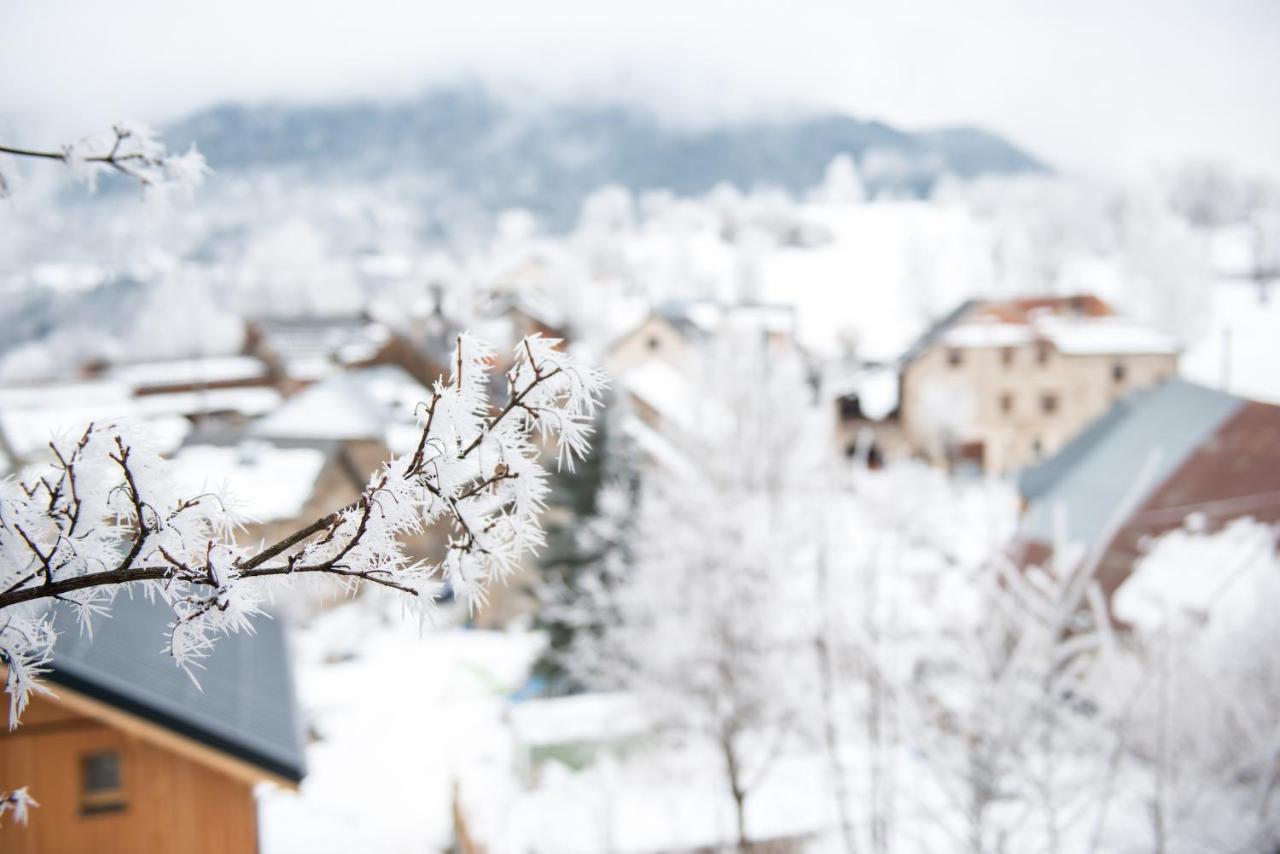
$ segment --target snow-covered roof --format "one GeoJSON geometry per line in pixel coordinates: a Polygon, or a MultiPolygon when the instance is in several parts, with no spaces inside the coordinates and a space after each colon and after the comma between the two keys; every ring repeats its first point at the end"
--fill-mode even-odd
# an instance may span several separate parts
{"type": "Polygon", "coordinates": [[[694,409],[694,400],[686,377],[672,365],[660,359],[650,359],[622,373],[619,379],[619,386],[654,409],[664,418],[679,426],[686,426],[694,409]]]}
{"type": "Polygon", "coordinates": [[[0,428],[12,452],[23,460],[42,454],[50,441],[81,433],[92,422],[124,420],[141,422],[162,453],[177,448],[190,430],[191,424],[180,415],[144,410],[127,387],[119,383],[95,382],[31,387],[12,387],[0,389],[0,428]]]}
{"type": "Polygon", "coordinates": [[[1023,324],[978,321],[956,325],[944,331],[940,341],[948,347],[971,348],[1002,347],[1025,345],[1032,342],[1035,338],[1034,330],[1023,324]]]}
{"type": "Polygon", "coordinates": [[[694,472],[696,468],[687,455],[667,438],[655,430],[635,415],[626,415],[622,420],[622,432],[646,455],[654,462],[672,472],[684,474],[694,472]]]}
{"type": "Polygon", "coordinates": [[[1078,318],[1074,317],[1046,316],[1033,320],[1037,333],[1050,341],[1059,352],[1070,355],[1177,354],[1178,344],[1170,337],[1138,322],[1121,317],[1078,318]]]}
{"type": "Polygon", "coordinates": [[[650,726],[650,721],[643,708],[633,695],[622,693],[597,693],[526,701],[514,704],[509,709],[509,719],[517,740],[526,747],[560,745],[578,742],[605,742],[624,739],[646,732],[650,726]]]}
{"type": "Polygon", "coordinates": [[[341,366],[370,359],[386,344],[392,334],[385,325],[358,317],[305,317],[259,321],[266,348],[277,356],[290,377],[307,380],[322,378],[340,370],[341,366]]]}
{"type": "Polygon", "coordinates": [[[400,367],[387,365],[336,375],[309,387],[285,402],[280,408],[257,421],[250,429],[251,435],[268,438],[296,438],[342,440],[375,439],[387,441],[390,426],[415,424],[415,407],[429,398],[430,392],[400,367]]]}
{"type": "Polygon", "coordinates": [[[377,413],[370,410],[369,401],[360,388],[346,375],[338,375],[311,386],[285,402],[280,408],[256,421],[249,430],[250,435],[267,438],[293,438],[350,440],[382,438],[386,421],[377,413]]]}
{"type": "Polygon", "coordinates": [[[0,387],[0,411],[18,408],[49,409],[70,405],[87,406],[105,404],[111,405],[121,403],[131,398],[131,390],[123,383],[102,381],[76,383],[29,385],[0,387]]]}
{"type": "Polygon", "coordinates": [[[1029,344],[1036,340],[1048,341],[1061,353],[1069,355],[1177,354],[1178,345],[1171,337],[1131,319],[1117,316],[1088,317],[1047,314],[1033,315],[1028,323],[1006,322],[983,317],[964,320],[944,330],[938,340],[947,347],[970,348],[1012,347],[1029,344]]]}
{"type": "Polygon", "coordinates": [[[229,509],[253,521],[262,522],[290,519],[299,516],[314,492],[316,482],[325,464],[326,454],[317,448],[283,448],[259,441],[247,441],[235,446],[187,445],[174,454],[177,475],[193,493],[218,492],[227,500],[229,509]]]}
{"type": "Polygon", "coordinates": [[[260,359],[250,356],[222,356],[218,357],[153,361],[124,364],[113,367],[109,374],[109,378],[135,388],[193,385],[204,383],[254,380],[266,378],[268,372],[267,365],[260,359]]]}
{"type": "Polygon", "coordinates": [[[147,416],[169,414],[192,415],[205,413],[232,412],[251,417],[269,412],[280,406],[282,398],[279,392],[269,387],[233,387],[181,392],[151,394],[136,398],[137,410],[147,416]]]}
{"type": "Polygon", "coordinates": [[[893,366],[864,367],[832,382],[828,388],[828,393],[835,397],[856,396],[861,411],[864,416],[873,420],[880,420],[888,416],[897,408],[899,401],[899,380],[897,368],[893,366]]]}

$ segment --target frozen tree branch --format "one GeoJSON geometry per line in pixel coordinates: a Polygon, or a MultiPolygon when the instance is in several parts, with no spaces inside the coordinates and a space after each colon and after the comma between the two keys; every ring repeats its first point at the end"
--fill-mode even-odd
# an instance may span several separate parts
{"type": "Polygon", "coordinates": [[[510,572],[544,538],[539,520],[547,490],[537,437],[554,437],[560,460],[568,465],[588,452],[592,420],[604,385],[600,373],[573,363],[554,340],[532,335],[516,349],[505,403],[489,401],[490,349],[468,337],[459,336],[453,377],[437,381],[425,409],[415,453],[384,463],[357,501],[254,553],[237,546],[232,536],[235,520],[215,495],[186,495],[173,486],[170,464],[151,451],[142,437],[117,424],[92,424],[73,442],[51,443],[52,461],[42,469],[0,483],[0,662],[6,665],[11,727],[16,725],[57,640],[49,603],[69,604],[83,624],[107,610],[121,585],[143,584],[147,596],[162,598],[173,610],[168,651],[185,667],[207,654],[217,634],[248,629],[261,601],[256,582],[283,576],[326,575],[353,586],[366,581],[404,594],[421,609],[429,608],[443,579],[472,607],[484,601],[486,585],[510,572]],[[452,531],[440,563],[413,561],[404,551],[401,538],[441,523],[452,531]]]}
{"type": "Polygon", "coordinates": [[[20,824],[26,824],[29,816],[30,807],[38,807],[39,803],[29,795],[26,786],[9,791],[0,790],[0,819],[3,819],[6,813],[12,812],[13,820],[20,824]]]}
{"type": "MultiPolygon", "coordinates": [[[[166,195],[171,192],[189,192],[200,184],[209,172],[205,159],[193,146],[182,154],[170,154],[152,131],[139,124],[120,122],[113,126],[110,134],[87,137],[58,151],[38,150],[0,144],[0,154],[32,159],[60,161],[69,167],[74,175],[92,188],[102,173],[112,171],[138,183],[150,194],[166,195]]],[[[0,173],[0,197],[7,196],[9,184],[0,173]]]]}

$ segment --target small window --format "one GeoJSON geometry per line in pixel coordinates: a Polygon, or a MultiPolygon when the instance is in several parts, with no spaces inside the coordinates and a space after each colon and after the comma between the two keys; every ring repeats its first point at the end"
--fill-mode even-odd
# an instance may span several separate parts
{"type": "Polygon", "coordinates": [[[1015,350],[1011,347],[1005,347],[1001,349],[1001,363],[1006,367],[1013,366],[1015,350]]]}
{"type": "Polygon", "coordinates": [[[118,751],[108,750],[84,755],[81,760],[81,813],[87,815],[118,811],[125,809],[125,798],[122,777],[120,756],[118,751]]]}
{"type": "Polygon", "coordinates": [[[1116,361],[1111,368],[1111,373],[1113,381],[1118,384],[1125,382],[1127,375],[1127,368],[1125,363],[1116,361]]]}
{"type": "Polygon", "coordinates": [[[661,346],[661,339],[655,335],[649,337],[647,341],[647,346],[650,351],[657,351],[661,346]]]}
{"type": "Polygon", "coordinates": [[[1052,393],[1043,393],[1040,400],[1042,412],[1047,415],[1055,413],[1058,409],[1059,402],[1057,394],[1052,393]]]}
{"type": "Polygon", "coordinates": [[[1036,350],[1037,362],[1041,365],[1045,365],[1049,362],[1051,351],[1051,345],[1047,342],[1042,341],[1037,343],[1036,350]]]}
{"type": "Polygon", "coordinates": [[[999,407],[1002,414],[1012,414],[1014,407],[1014,398],[1012,393],[1006,392],[1000,395],[999,400],[999,407]]]}
{"type": "Polygon", "coordinates": [[[960,367],[963,363],[963,354],[961,350],[954,348],[948,350],[947,357],[948,364],[952,367],[960,367]]]}

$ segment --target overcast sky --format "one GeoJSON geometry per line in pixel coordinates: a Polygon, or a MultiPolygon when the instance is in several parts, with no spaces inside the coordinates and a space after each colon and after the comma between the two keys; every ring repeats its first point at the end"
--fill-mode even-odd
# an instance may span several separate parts
{"type": "Polygon", "coordinates": [[[158,123],[218,100],[408,95],[441,79],[472,75],[533,93],[638,99],[682,120],[810,107],[830,107],[908,127],[970,122],[996,130],[1061,168],[1088,173],[1132,173],[1191,157],[1209,157],[1280,175],[1280,0],[1062,0],[963,0],[859,2],[712,0],[473,0],[447,3],[382,0],[110,0],[10,0],[0,6],[0,116],[17,144],[44,144],[91,130],[118,116],[158,123]]]}

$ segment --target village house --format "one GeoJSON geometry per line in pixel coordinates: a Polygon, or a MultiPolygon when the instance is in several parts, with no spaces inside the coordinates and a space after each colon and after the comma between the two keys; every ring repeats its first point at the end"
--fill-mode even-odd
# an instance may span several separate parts
{"type": "Polygon", "coordinates": [[[621,400],[644,428],[636,438],[643,450],[658,443],[657,433],[666,441],[679,443],[680,433],[689,430],[697,409],[692,391],[695,375],[710,363],[698,361],[716,356],[705,347],[717,337],[757,341],[773,353],[794,348],[794,311],[788,306],[747,303],[726,305],[707,300],[670,301],[655,308],[642,322],[612,343],[605,357],[605,367],[621,400]]]}
{"type": "Polygon", "coordinates": [[[1123,584],[1151,540],[1171,530],[1191,523],[1198,530],[1213,531],[1245,515],[1266,524],[1280,522],[1280,406],[1251,401],[1175,378],[1122,399],[1049,459],[1020,473],[1018,486],[1024,508],[1017,536],[1016,558],[1023,565],[1043,565],[1060,541],[1089,549],[1099,557],[1095,578],[1108,598],[1123,584]]]}
{"type": "Polygon", "coordinates": [[[26,824],[0,828],[0,845],[11,854],[133,854],[137,852],[183,852],[187,854],[253,854],[259,850],[255,786],[267,782],[294,790],[304,775],[303,747],[283,629],[277,620],[259,619],[254,633],[222,637],[198,671],[200,686],[161,652],[172,611],[139,595],[120,593],[109,617],[96,618],[92,638],[78,630],[71,610],[60,610],[54,618],[61,635],[44,681],[52,692],[34,695],[17,728],[0,732],[0,779],[27,785],[39,804],[26,824]]]}
{"type": "Polygon", "coordinates": [[[1179,350],[1171,338],[1114,312],[1107,303],[1091,295],[966,302],[927,332],[902,359],[898,405],[899,427],[914,453],[939,464],[998,473],[1012,472],[1053,454],[1082,429],[1124,396],[1175,375],[1179,350]]]}

